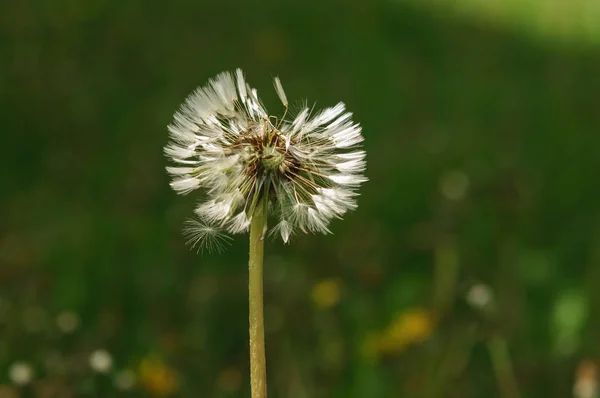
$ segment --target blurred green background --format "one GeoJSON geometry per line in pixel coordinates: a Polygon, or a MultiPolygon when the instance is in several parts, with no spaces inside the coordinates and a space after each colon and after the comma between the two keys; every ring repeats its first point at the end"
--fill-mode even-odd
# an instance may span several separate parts
{"type": "Polygon", "coordinates": [[[358,210],[331,225],[334,236],[299,236],[287,247],[276,241],[267,243],[265,290],[269,392],[271,397],[507,397],[597,397],[596,362],[600,353],[600,194],[599,173],[600,5],[595,1],[444,1],[246,2],[73,0],[5,0],[0,6],[0,170],[0,397],[249,397],[247,322],[247,237],[240,235],[223,255],[198,255],[185,246],[180,230],[194,207],[194,195],[180,197],[169,189],[162,150],[167,140],[166,126],[187,94],[219,72],[241,67],[274,114],[280,107],[270,79],[280,76],[289,98],[325,107],[343,100],[363,127],[370,181],[362,187],[358,210]]]}

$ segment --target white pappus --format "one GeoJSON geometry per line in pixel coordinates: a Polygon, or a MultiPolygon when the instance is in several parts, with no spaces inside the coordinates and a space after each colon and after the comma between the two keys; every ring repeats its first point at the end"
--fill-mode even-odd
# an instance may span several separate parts
{"type": "Polygon", "coordinates": [[[280,118],[270,116],[261,103],[255,90],[248,85],[242,72],[239,68],[235,73],[223,72],[192,93],[174,115],[174,120],[168,127],[170,140],[163,151],[174,164],[166,169],[172,178],[171,187],[182,195],[201,187],[206,194],[195,210],[198,219],[189,221],[185,230],[191,244],[199,248],[218,249],[227,238],[226,233],[236,234],[247,231],[257,205],[266,197],[269,214],[277,220],[271,232],[278,233],[285,243],[296,232],[329,233],[328,224],[334,218],[339,218],[349,210],[356,209],[357,188],[365,181],[366,153],[359,147],[363,139],[360,125],[353,122],[343,102],[312,115],[308,107],[303,107],[293,119],[286,119],[288,100],[278,77],[274,79],[275,90],[284,106],[284,115],[280,118]]]}

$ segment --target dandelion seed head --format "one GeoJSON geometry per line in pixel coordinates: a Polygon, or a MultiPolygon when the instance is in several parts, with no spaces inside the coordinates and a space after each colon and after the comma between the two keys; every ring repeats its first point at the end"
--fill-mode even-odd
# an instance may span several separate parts
{"type": "Polygon", "coordinates": [[[295,232],[330,233],[328,226],[332,218],[340,218],[349,210],[356,209],[357,188],[365,181],[366,155],[359,145],[363,140],[360,125],[353,122],[343,103],[315,112],[304,104],[294,117],[288,117],[288,98],[278,77],[274,78],[274,88],[284,108],[282,117],[270,116],[260,101],[256,90],[247,83],[242,71],[238,69],[235,73],[223,72],[192,93],[176,113],[168,128],[170,139],[163,152],[173,162],[166,170],[171,177],[171,187],[180,194],[186,194],[201,188],[206,195],[196,208],[197,219],[188,221],[184,231],[190,245],[198,249],[220,250],[229,238],[224,233],[238,234],[247,231],[256,208],[263,199],[268,201],[269,213],[277,219],[270,233],[280,235],[286,243],[295,232]]]}
{"type": "Polygon", "coordinates": [[[31,382],[34,376],[34,371],[30,364],[23,362],[15,362],[10,366],[9,371],[9,377],[12,382],[16,385],[22,386],[27,384],[31,382]]]}
{"type": "Polygon", "coordinates": [[[96,372],[101,373],[107,373],[111,370],[113,362],[112,355],[107,351],[103,349],[98,349],[90,354],[89,359],[89,364],[92,369],[96,372]]]}

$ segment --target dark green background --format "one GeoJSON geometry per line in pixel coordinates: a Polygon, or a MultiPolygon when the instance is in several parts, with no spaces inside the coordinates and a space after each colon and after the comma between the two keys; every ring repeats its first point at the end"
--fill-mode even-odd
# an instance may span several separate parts
{"type": "Polygon", "coordinates": [[[221,71],[241,67],[273,114],[281,111],[270,79],[280,75],[289,99],[329,106],[343,100],[363,127],[370,181],[362,187],[358,210],[331,225],[334,236],[299,236],[288,246],[269,241],[266,247],[267,356],[270,397],[509,397],[490,360],[489,341],[505,341],[522,397],[568,397],[581,360],[598,358],[600,253],[599,52],[592,44],[539,37],[472,18],[458,18],[442,7],[420,8],[392,2],[294,2],[286,5],[176,1],[10,1],[0,4],[0,298],[0,382],[10,384],[7,370],[14,361],[27,361],[36,369],[35,385],[23,389],[1,387],[4,395],[40,396],[41,386],[56,388],[55,397],[151,396],[141,383],[130,392],[116,391],[111,376],[95,376],[87,366],[87,355],[96,348],[105,348],[114,356],[114,374],[125,367],[135,370],[147,356],[158,356],[180,379],[175,397],[248,397],[247,315],[247,236],[238,236],[225,254],[197,255],[186,246],[180,232],[183,221],[193,213],[194,194],[182,198],[169,189],[162,151],[173,112],[193,89],[221,71]],[[423,307],[438,319],[428,340],[374,361],[362,354],[368,335],[385,329],[396,314],[423,307]],[[322,278],[338,278],[343,289],[339,304],[329,309],[315,308],[310,291],[322,278]],[[495,293],[494,312],[470,308],[464,298],[472,284],[487,283],[495,293]],[[468,177],[466,196],[454,201],[440,192],[440,181],[454,171],[468,177]],[[61,335],[54,324],[54,317],[65,309],[80,314],[81,326],[71,335],[61,335]],[[62,371],[48,370],[46,358],[59,355],[62,371]],[[33,312],[39,325],[32,331],[22,325],[33,312]]]}

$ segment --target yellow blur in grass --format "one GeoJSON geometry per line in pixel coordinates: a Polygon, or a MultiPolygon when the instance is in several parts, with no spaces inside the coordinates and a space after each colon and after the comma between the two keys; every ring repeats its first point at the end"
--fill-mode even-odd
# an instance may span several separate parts
{"type": "Polygon", "coordinates": [[[335,278],[327,278],[319,281],[312,286],[311,297],[314,304],[317,308],[324,309],[329,309],[335,307],[339,303],[341,296],[341,282],[335,278]]]}
{"type": "Polygon", "coordinates": [[[153,396],[165,397],[173,395],[178,390],[178,379],[177,374],[174,369],[170,368],[159,356],[149,356],[142,360],[139,367],[139,382],[144,389],[153,396]]]}
{"type": "Polygon", "coordinates": [[[382,356],[390,355],[400,353],[413,344],[418,344],[427,340],[431,335],[435,326],[435,320],[431,312],[421,308],[413,308],[398,314],[383,331],[369,335],[365,341],[364,350],[365,355],[371,359],[376,359],[382,356]]]}

